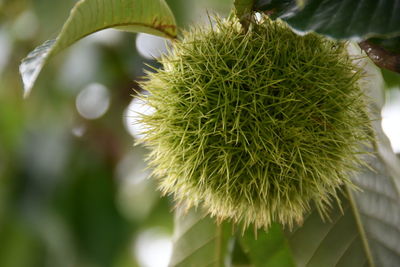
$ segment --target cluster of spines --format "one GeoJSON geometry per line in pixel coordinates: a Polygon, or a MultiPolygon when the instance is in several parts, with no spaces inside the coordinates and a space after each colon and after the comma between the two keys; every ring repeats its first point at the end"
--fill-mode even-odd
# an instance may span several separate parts
{"type": "Polygon", "coordinates": [[[273,220],[291,226],[302,221],[303,216],[313,202],[321,214],[325,215],[333,197],[337,199],[337,190],[344,185],[351,186],[350,175],[362,163],[359,158],[360,144],[369,142],[369,121],[365,111],[364,97],[357,84],[360,74],[346,53],[344,44],[325,39],[315,34],[298,36],[280,22],[273,22],[267,19],[261,24],[253,24],[247,32],[243,31],[237,21],[231,19],[227,21],[218,20],[215,28],[196,28],[184,33],[183,40],[175,43],[172,51],[161,59],[164,69],[149,74],[148,80],[141,84],[151,94],[143,98],[155,110],[154,114],[143,116],[142,121],[148,128],[142,141],[151,149],[149,161],[164,193],[173,194],[177,201],[185,203],[188,207],[201,205],[219,220],[231,219],[235,222],[241,222],[246,226],[253,224],[257,227],[268,227],[273,220]]]}

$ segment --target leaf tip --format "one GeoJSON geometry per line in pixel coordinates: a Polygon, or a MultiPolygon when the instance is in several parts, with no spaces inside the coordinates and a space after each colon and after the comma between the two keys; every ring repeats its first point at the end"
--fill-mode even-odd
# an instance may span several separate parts
{"type": "Polygon", "coordinates": [[[41,70],[43,67],[53,47],[55,40],[49,40],[29,53],[26,58],[23,59],[19,67],[19,71],[23,82],[24,89],[24,93],[23,97],[26,98],[28,97],[41,70]]]}

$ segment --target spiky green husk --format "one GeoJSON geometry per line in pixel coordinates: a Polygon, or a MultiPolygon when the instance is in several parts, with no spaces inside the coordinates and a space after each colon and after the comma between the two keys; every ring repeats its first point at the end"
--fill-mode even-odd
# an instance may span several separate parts
{"type": "Polygon", "coordinates": [[[142,142],[151,149],[149,160],[160,183],[161,190],[167,194],[173,194],[176,200],[190,206],[202,205],[207,212],[221,220],[228,219],[257,227],[268,227],[273,220],[289,226],[301,222],[312,202],[323,215],[342,186],[351,186],[350,175],[360,163],[360,143],[367,142],[372,138],[368,135],[370,122],[366,115],[364,97],[357,83],[360,77],[360,72],[346,53],[344,44],[332,41],[315,34],[297,35],[281,22],[274,22],[267,19],[262,23],[251,25],[246,34],[235,19],[222,21],[218,20],[214,29],[198,27],[184,33],[183,39],[173,44],[173,51],[159,60],[164,68],[155,73],[149,73],[149,79],[142,83],[143,88],[151,93],[143,99],[156,111],[152,115],[142,116],[142,122],[148,127],[142,142]]]}

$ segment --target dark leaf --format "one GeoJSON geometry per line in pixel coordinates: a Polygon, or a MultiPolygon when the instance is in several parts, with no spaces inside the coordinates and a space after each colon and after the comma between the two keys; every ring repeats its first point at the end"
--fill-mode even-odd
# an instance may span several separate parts
{"type": "Polygon", "coordinates": [[[286,0],[282,1],[274,0],[258,0],[255,4],[257,10],[273,13],[284,20],[295,29],[301,31],[313,31],[339,39],[365,39],[376,36],[394,37],[400,35],[400,1],[396,0],[388,0],[384,1],[368,0],[359,1],[347,0],[310,0],[306,1],[286,0]]]}

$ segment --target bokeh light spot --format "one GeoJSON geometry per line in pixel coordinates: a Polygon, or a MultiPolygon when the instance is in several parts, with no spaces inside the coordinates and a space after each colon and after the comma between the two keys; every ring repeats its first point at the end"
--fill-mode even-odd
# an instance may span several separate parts
{"type": "Polygon", "coordinates": [[[124,114],[124,123],[125,127],[127,130],[134,138],[139,139],[143,137],[143,134],[146,129],[144,125],[139,122],[141,114],[142,115],[149,115],[153,113],[155,109],[147,105],[142,99],[135,97],[128,106],[124,114]]]}
{"type": "Polygon", "coordinates": [[[81,116],[87,119],[96,119],[100,117],[105,114],[109,107],[110,101],[110,96],[108,90],[104,85],[96,83],[90,84],[79,93],[76,99],[76,107],[78,111],[81,116]]]}
{"type": "Polygon", "coordinates": [[[171,237],[164,232],[158,228],[152,228],[140,233],[138,237],[136,238],[134,246],[134,255],[136,256],[141,267],[167,267],[172,253],[172,246],[171,237]]]}

